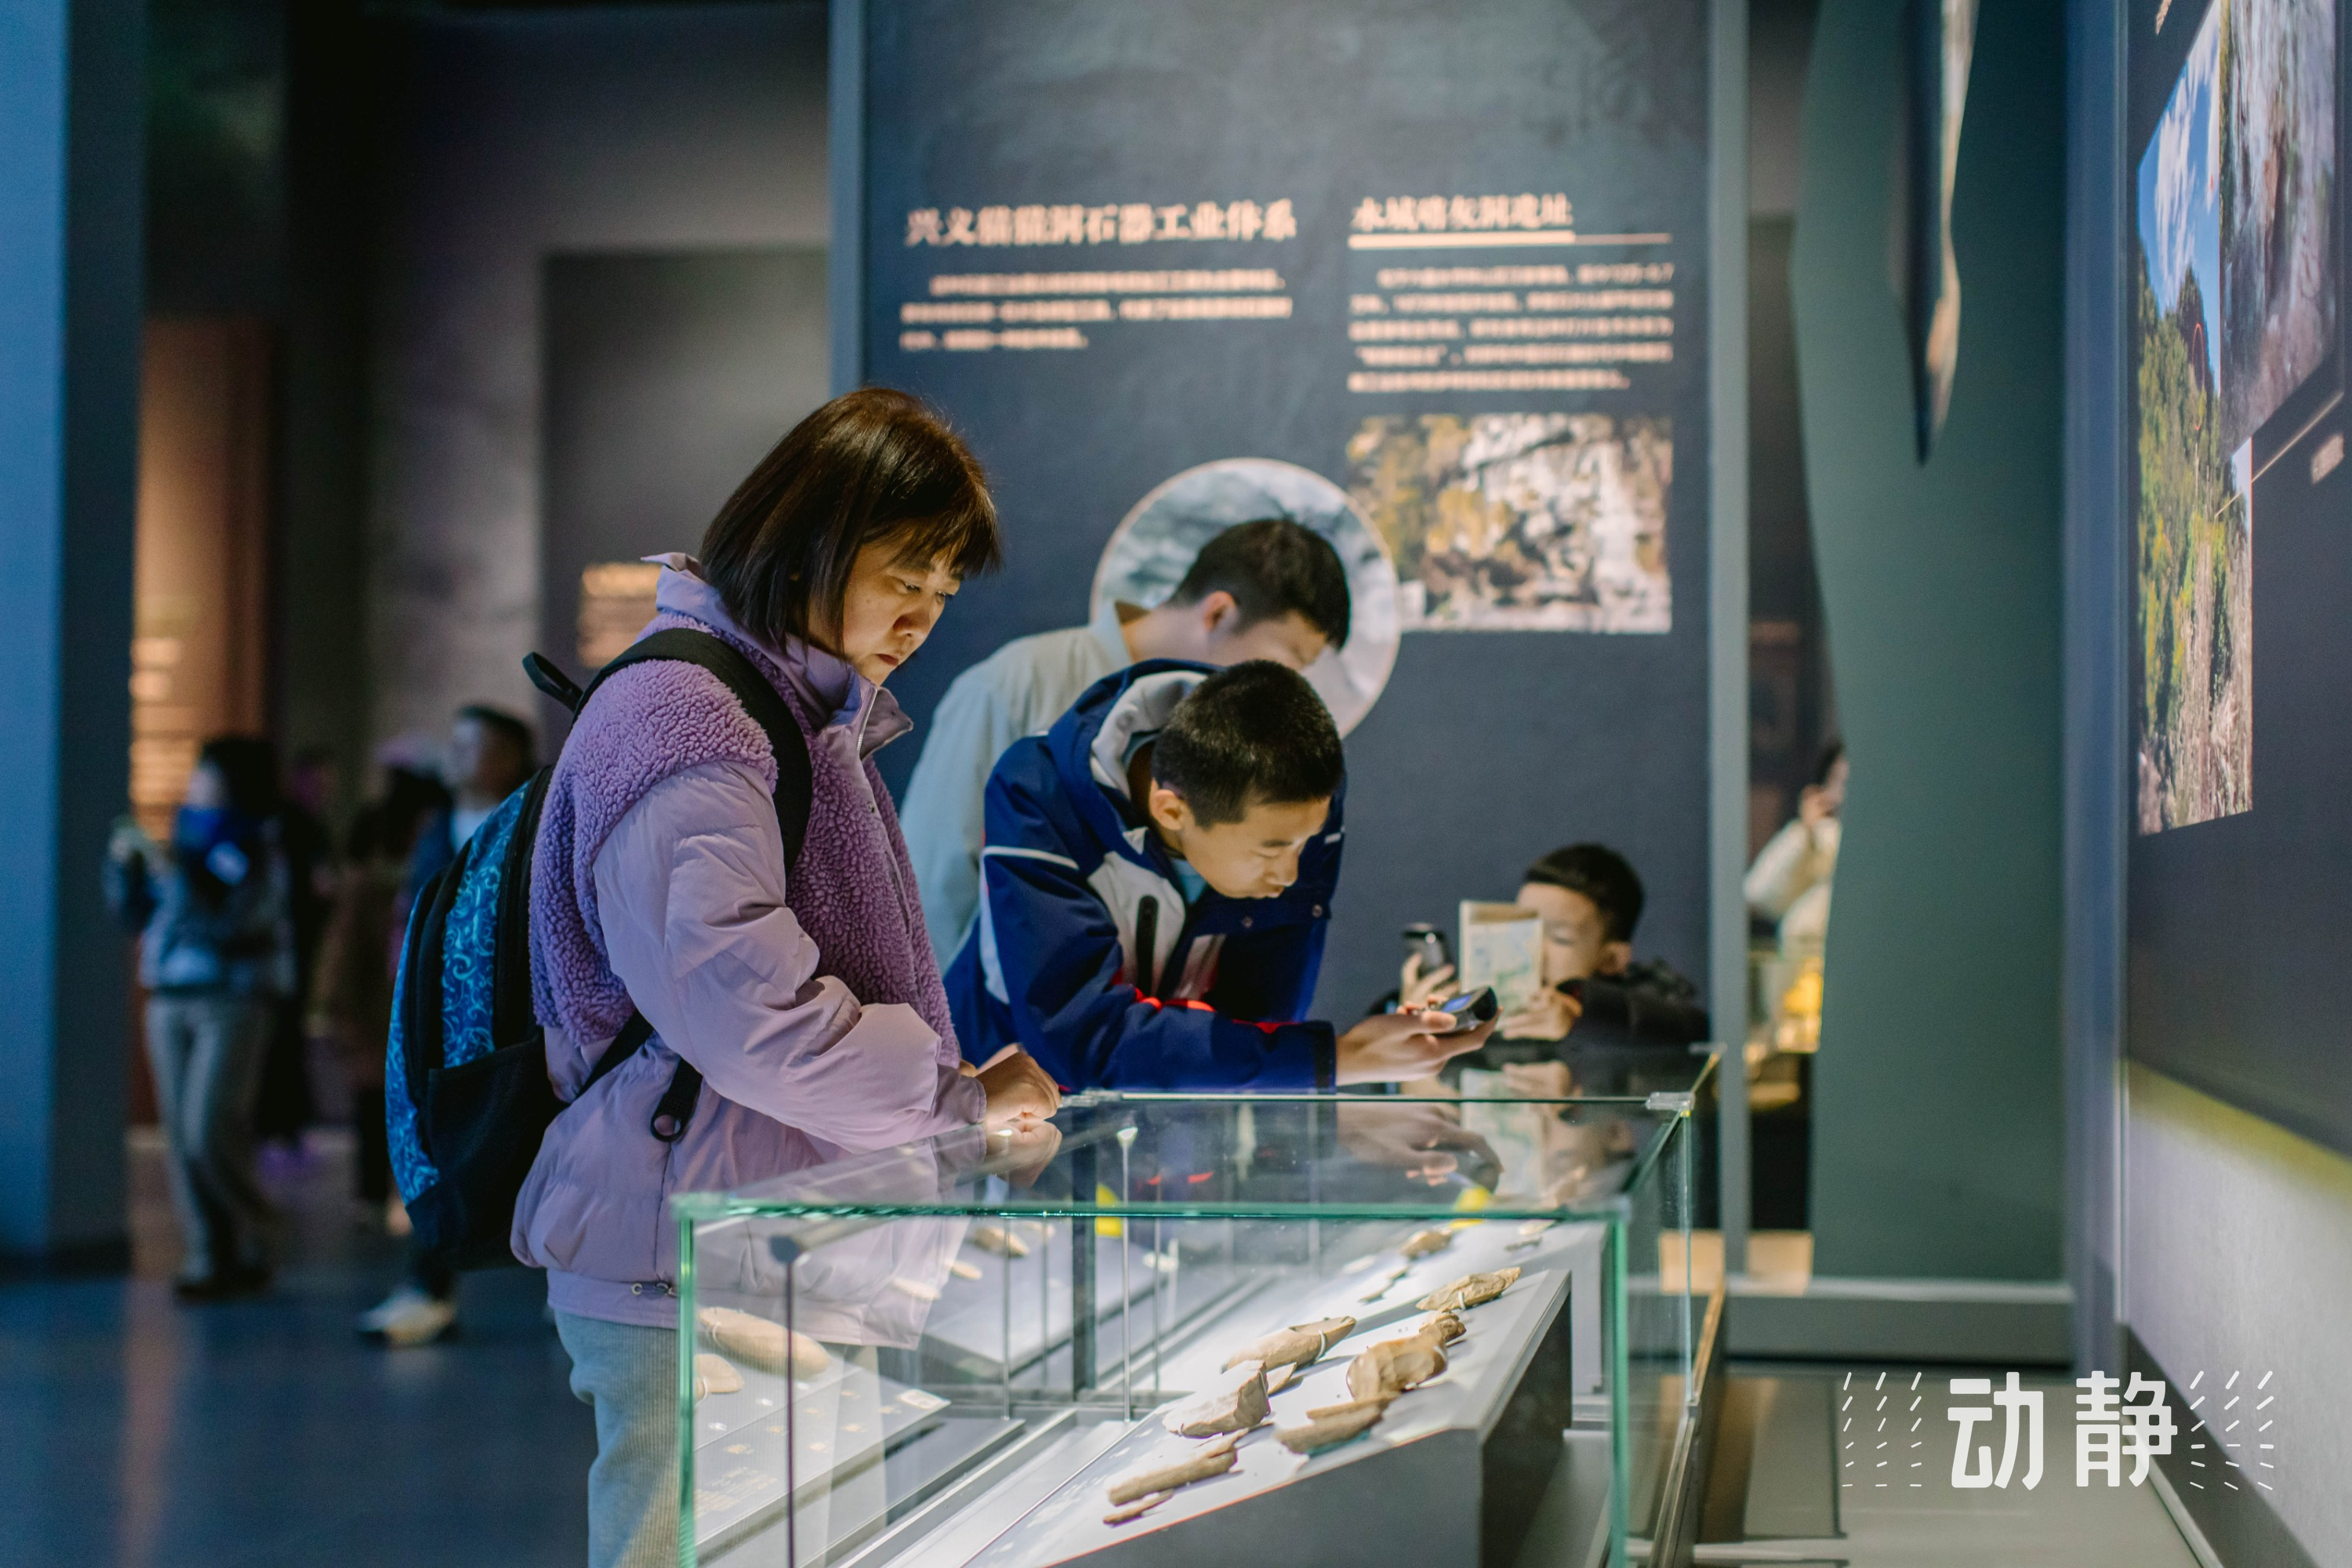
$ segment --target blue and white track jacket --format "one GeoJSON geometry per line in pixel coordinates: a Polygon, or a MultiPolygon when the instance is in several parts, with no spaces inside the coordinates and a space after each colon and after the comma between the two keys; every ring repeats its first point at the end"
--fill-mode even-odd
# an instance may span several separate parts
{"type": "Polygon", "coordinates": [[[1181,699],[1214,669],[1183,660],[1147,660],[1095,683],[1046,733],[1017,742],[997,762],[985,793],[981,916],[944,977],[964,1057],[982,1063],[1006,1045],[1020,1044],[1066,1089],[1188,1089],[1328,1088],[1334,1081],[1334,1033],[1328,1023],[1299,1021],[1314,994],[1342,850],[1341,799],[1335,797],[1326,826],[1303,849],[1297,881],[1277,898],[1234,900],[1207,889],[1189,909],[1169,855],[1129,798],[1126,761],[1137,738],[1158,731],[1181,699]]]}

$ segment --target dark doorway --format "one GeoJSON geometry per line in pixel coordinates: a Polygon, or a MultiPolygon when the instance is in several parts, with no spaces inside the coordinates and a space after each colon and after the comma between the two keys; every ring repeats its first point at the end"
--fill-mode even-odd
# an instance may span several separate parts
{"type": "Polygon", "coordinates": [[[581,673],[623,648],[651,613],[651,570],[634,567],[646,553],[694,550],[715,511],[786,429],[826,398],[828,384],[825,250],[814,247],[694,253],[552,256],[544,267],[542,649],[581,673]]]}

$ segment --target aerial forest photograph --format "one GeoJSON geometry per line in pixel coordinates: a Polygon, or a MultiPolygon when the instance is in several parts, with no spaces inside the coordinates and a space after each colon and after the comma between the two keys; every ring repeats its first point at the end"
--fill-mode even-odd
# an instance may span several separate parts
{"type": "Polygon", "coordinates": [[[2138,170],[2133,341],[2137,424],[2135,620],[2136,826],[2144,835],[2207,821],[2252,809],[2252,523],[2243,450],[2233,456],[2222,442],[2221,249],[2216,136],[2220,4],[2208,13],[2138,170]]]}

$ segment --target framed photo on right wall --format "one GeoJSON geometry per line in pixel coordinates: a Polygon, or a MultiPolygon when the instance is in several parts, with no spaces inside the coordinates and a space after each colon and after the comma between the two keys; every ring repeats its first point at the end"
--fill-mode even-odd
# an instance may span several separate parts
{"type": "Polygon", "coordinates": [[[2352,531],[2342,527],[2346,384],[2343,16],[2339,0],[2134,0],[2130,20],[2126,152],[2134,179],[2123,276],[2129,609],[2131,1053],[2224,1097],[2352,1149],[2352,1089],[2315,1093],[2314,1077],[2342,1078],[2339,1051],[2323,1044],[2352,1008],[2352,983],[2339,956],[2352,942],[2352,910],[2340,896],[2352,869],[2352,832],[2336,825],[2352,756],[2352,706],[2343,700],[2352,660],[2352,531]]]}

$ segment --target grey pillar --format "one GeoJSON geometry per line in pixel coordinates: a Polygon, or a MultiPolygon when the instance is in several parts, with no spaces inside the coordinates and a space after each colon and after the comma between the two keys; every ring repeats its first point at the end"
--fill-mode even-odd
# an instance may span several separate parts
{"type": "Polygon", "coordinates": [[[9,643],[0,665],[0,1255],[57,1262],[121,1257],[125,1247],[123,1160],[126,975],[123,942],[101,905],[98,867],[110,821],[125,808],[142,260],[142,7],[130,0],[19,0],[0,17],[0,621],[9,643]]]}

